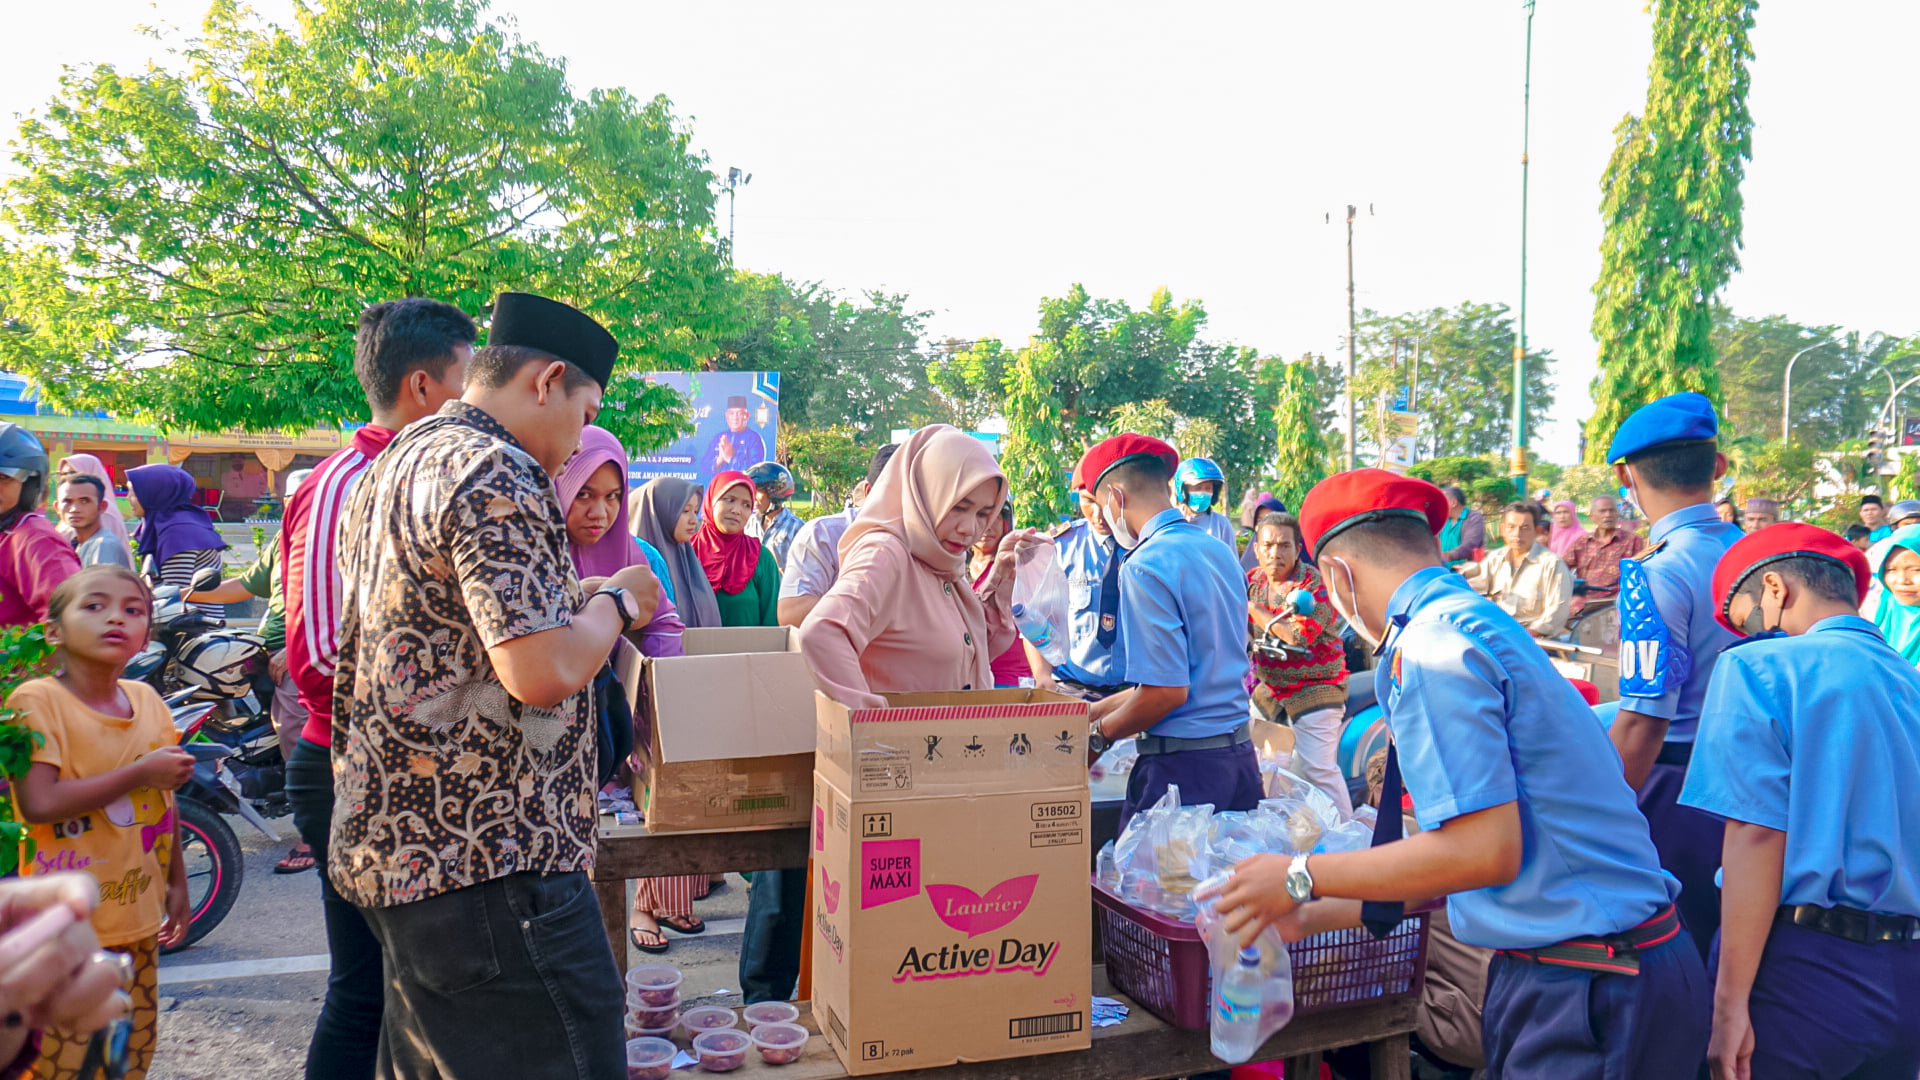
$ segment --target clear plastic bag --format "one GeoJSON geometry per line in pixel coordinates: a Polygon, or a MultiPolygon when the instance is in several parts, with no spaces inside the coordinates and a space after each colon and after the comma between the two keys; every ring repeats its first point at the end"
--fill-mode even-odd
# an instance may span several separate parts
{"type": "Polygon", "coordinates": [[[1021,634],[1054,666],[1069,660],[1070,620],[1070,586],[1058,561],[1056,547],[1050,538],[1041,538],[1043,542],[1034,545],[1022,554],[1016,566],[1011,601],[1011,611],[1021,634]]]}
{"type": "Polygon", "coordinates": [[[1195,924],[1208,950],[1214,992],[1210,1007],[1214,1054],[1231,1065],[1246,1062],[1263,1043],[1289,1023],[1295,1010],[1290,955],[1279,933],[1271,927],[1264,929],[1249,947],[1258,951],[1259,999],[1256,1022],[1257,1038],[1239,1038],[1225,1029],[1240,1026],[1228,1019],[1228,1014],[1243,1023],[1252,1003],[1228,1001],[1221,991],[1228,986],[1228,976],[1239,963],[1241,943],[1224,930],[1225,917],[1215,911],[1213,902],[1230,881],[1231,871],[1221,871],[1204,880],[1192,894],[1196,902],[1195,924]]]}
{"type": "Polygon", "coordinates": [[[1180,806],[1178,785],[1170,785],[1165,795],[1152,806],[1136,814],[1115,843],[1113,859],[1118,881],[1116,895],[1132,906],[1186,920],[1193,918],[1192,890],[1209,874],[1208,841],[1213,805],[1180,806]]]}

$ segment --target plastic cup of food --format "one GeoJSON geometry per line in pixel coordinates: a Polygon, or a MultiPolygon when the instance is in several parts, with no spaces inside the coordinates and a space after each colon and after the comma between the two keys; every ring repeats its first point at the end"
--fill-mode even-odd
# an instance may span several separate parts
{"type": "Polygon", "coordinates": [[[715,1029],[702,1032],[693,1039],[693,1049],[701,1067],[708,1072],[727,1072],[738,1068],[744,1063],[747,1050],[754,1043],[748,1033],[735,1029],[715,1029]]]}
{"type": "Polygon", "coordinates": [[[805,1028],[795,1023],[785,1022],[762,1023],[753,1028],[750,1037],[765,1062],[772,1065],[782,1065],[798,1061],[810,1036],[805,1028]]]}
{"type": "Polygon", "coordinates": [[[637,1024],[633,1016],[629,1015],[624,1023],[628,1039],[645,1038],[653,1038],[663,1040],[670,1040],[678,1027],[678,1019],[670,1020],[665,1026],[656,1028],[643,1027],[637,1024]]]}
{"type": "Polygon", "coordinates": [[[678,1051],[676,1045],[667,1039],[654,1037],[641,1037],[632,1039],[626,1043],[627,1069],[627,1080],[668,1080],[672,1071],[672,1062],[678,1051]]]}
{"type": "Polygon", "coordinates": [[[685,1030],[692,1036],[705,1031],[733,1028],[737,1026],[738,1018],[733,1009],[722,1006],[700,1006],[688,1010],[681,1016],[680,1021],[685,1030]]]}
{"type": "Polygon", "coordinates": [[[791,1023],[797,1021],[799,1014],[798,1008],[789,1002],[779,1001],[764,1001],[746,1006],[742,1012],[746,1027],[750,1029],[764,1024],[791,1023]]]}
{"type": "Polygon", "coordinates": [[[663,1006],[657,1007],[643,1003],[633,995],[629,995],[627,1002],[629,1020],[634,1027],[647,1029],[670,1028],[678,1021],[678,1000],[663,1006]]]}
{"type": "Polygon", "coordinates": [[[676,967],[666,964],[647,964],[633,967],[627,972],[626,979],[630,995],[638,997],[644,1004],[653,1007],[664,1007],[678,1002],[683,975],[676,967]]]}

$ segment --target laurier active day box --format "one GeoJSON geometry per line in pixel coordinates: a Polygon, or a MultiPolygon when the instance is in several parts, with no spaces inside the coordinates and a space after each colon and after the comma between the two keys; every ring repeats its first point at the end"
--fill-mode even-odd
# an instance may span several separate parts
{"type": "Polygon", "coordinates": [[[798,651],[797,633],[788,627],[688,628],[683,639],[686,656],[647,658],[637,671],[622,676],[645,730],[637,745],[647,767],[636,777],[635,796],[649,832],[705,831],[802,825],[807,821],[816,724],[813,675],[798,651]]]}
{"type": "Polygon", "coordinates": [[[813,831],[813,1002],[814,1018],[852,1076],[1083,1049],[1090,1047],[1091,951],[1086,703],[1038,690],[886,695],[891,708],[851,711],[819,693],[813,831]]]}

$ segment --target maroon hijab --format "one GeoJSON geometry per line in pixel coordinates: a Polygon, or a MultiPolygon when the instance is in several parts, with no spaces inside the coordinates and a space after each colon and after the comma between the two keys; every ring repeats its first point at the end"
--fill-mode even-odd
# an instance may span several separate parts
{"type": "Polygon", "coordinates": [[[709,484],[704,497],[702,522],[691,543],[701,562],[708,578],[716,591],[732,595],[740,593],[751,580],[760,562],[761,540],[744,534],[726,534],[715,523],[715,505],[718,497],[734,485],[744,485],[748,490],[750,501],[757,497],[757,489],[745,473],[731,470],[717,474],[709,484]]]}

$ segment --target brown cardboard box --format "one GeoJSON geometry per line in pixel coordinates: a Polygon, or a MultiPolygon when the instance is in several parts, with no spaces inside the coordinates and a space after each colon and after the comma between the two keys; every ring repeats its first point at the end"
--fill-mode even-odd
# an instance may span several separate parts
{"type": "Polygon", "coordinates": [[[644,717],[650,730],[639,752],[648,765],[636,779],[635,795],[649,832],[715,831],[800,825],[807,821],[815,736],[814,682],[798,647],[796,631],[789,627],[689,628],[683,637],[686,657],[646,658],[639,671],[622,673],[638,716],[644,717]]]}
{"type": "Polygon", "coordinates": [[[1083,1049],[1090,1047],[1091,951],[1086,703],[1039,690],[886,695],[893,708],[853,712],[818,694],[819,737],[814,778],[813,1016],[851,1076],[1083,1049]]]}

